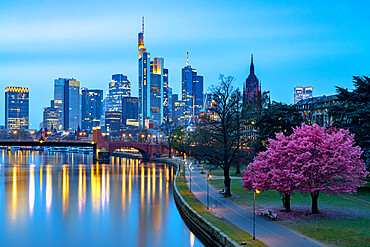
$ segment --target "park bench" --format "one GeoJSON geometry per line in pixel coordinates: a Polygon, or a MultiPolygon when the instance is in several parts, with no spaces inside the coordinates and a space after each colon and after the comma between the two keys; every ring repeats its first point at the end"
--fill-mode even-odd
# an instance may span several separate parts
{"type": "Polygon", "coordinates": [[[262,215],[269,218],[269,219],[273,220],[277,220],[277,217],[278,215],[269,210],[265,210],[260,214],[262,215]]]}

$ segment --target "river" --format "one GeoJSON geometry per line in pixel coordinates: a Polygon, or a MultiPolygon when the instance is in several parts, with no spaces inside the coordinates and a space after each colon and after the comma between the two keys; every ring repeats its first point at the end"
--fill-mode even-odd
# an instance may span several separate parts
{"type": "Polygon", "coordinates": [[[183,221],[176,207],[173,197],[173,180],[175,173],[175,169],[165,164],[148,162],[144,163],[137,159],[112,157],[110,164],[100,164],[92,161],[92,155],[73,153],[22,151],[15,151],[11,152],[3,150],[0,155],[0,246],[140,246],[203,246],[202,242],[196,238],[183,221]]]}

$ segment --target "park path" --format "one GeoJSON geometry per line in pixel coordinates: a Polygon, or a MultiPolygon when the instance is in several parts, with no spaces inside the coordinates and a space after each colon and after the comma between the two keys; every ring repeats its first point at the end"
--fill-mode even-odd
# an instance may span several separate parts
{"type": "MultiPolygon", "coordinates": [[[[285,246],[283,247],[298,246],[323,246],[322,244],[277,224],[270,220],[260,215],[256,215],[256,226],[255,230],[256,234],[256,238],[263,242],[269,246],[276,247],[285,246]]],[[[209,206],[212,211],[226,219],[241,229],[252,235],[253,227],[253,214],[245,209],[232,202],[225,198],[218,192],[209,187],[209,206]]],[[[191,176],[191,188],[193,193],[197,198],[200,201],[205,205],[207,204],[207,183],[202,177],[200,172],[194,164],[191,176]]],[[[188,182],[188,186],[190,185],[189,162],[185,166],[185,171],[188,182]]],[[[183,162],[183,160],[175,157],[178,161],[183,162]]]]}

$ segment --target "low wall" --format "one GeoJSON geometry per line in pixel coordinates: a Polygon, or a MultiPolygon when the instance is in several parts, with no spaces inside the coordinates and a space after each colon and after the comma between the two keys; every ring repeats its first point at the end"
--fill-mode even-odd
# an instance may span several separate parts
{"type": "Polygon", "coordinates": [[[177,169],[174,181],[173,191],[175,202],[182,217],[185,222],[188,226],[203,243],[207,246],[219,246],[234,247],[239,245],[220,230],[191,208],[181,195],[177,188],[176,183],[176,179],[178,174],[179,168],[179,164],[171,160],[156,158],[153,159],[153,161],[165,163],[176,167],[177,169]]]}

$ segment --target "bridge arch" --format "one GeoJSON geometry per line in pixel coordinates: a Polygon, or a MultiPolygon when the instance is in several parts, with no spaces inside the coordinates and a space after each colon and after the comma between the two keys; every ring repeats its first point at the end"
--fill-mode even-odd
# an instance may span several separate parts
{"type": "Polygon", "coordinates": [[[120,143],[116,143],[112,144],[111,142],[109,149],[110,155],[112,155],[114,151],[115,151],[122,148],[133,148],[137,150],[141,153],[143,161],[149,161],[150,157],[150,155],[148,152],[148,150],[145,150],[145,148],[138,146],[140,145],[135,145],[135,143],[127,142],[124,142],[120,143]]]}

